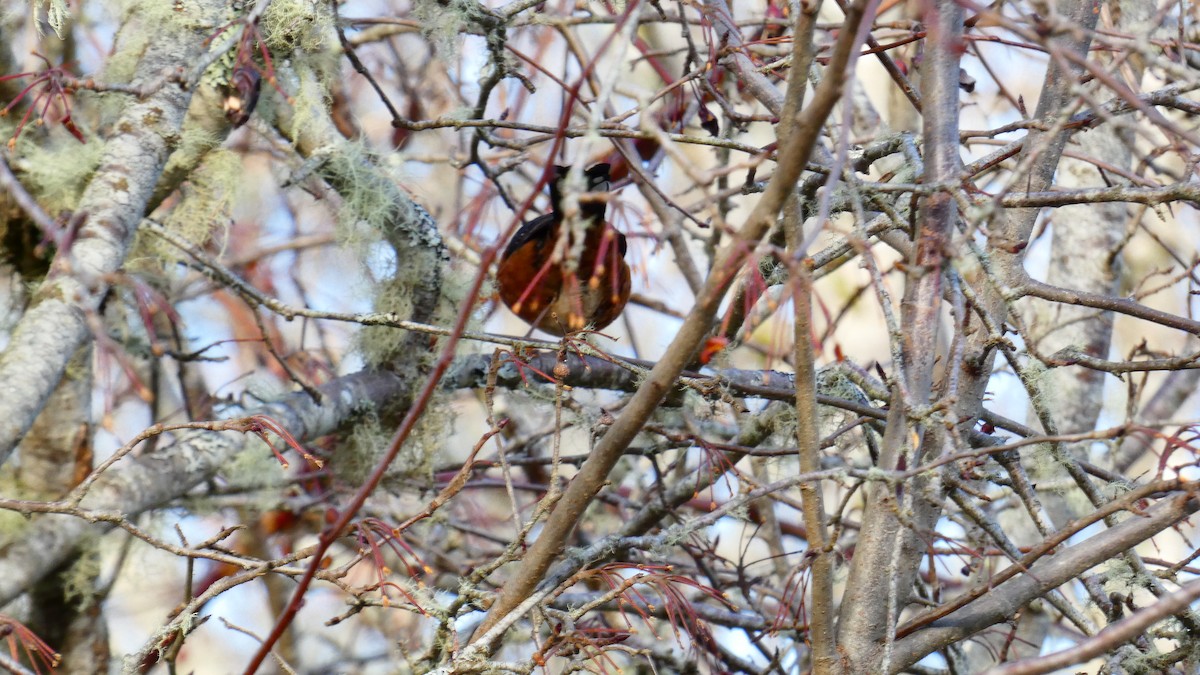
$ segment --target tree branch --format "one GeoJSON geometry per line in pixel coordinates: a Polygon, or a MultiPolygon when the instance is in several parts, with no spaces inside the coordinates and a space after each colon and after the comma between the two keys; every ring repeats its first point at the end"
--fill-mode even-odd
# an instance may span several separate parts
{"type": "MultiPolygon", "coordinates": [[[[61,377],[70,358],[91,334],[87,314],[94,311],[107,291],[111,275],[121,267],[158,180],[177,141],[193,91],[172,83],[160,88],[145,99],[129,103],[113,126],[115,134],[108,140],[97,171],[85,189],[74,216],[82,223],[69,241],[61,241],[50,275],[36,293],[34,303],[17,325],[0,359],[0,381],[5,383],[6,395],[0,398],[0,463],[7,459],[21,436],[28,430],[61,377]]],[[[163,34],[151,42],[138,64],[133,80],[134,85],[155,80],[166,70],[186,69],[206,52],[203,31],[184,27],[184,21],[162,23],[163,34]]],[[[199,3],[188,26],[211,26],[224,5],[218,2],[199,3]]]]}
{"type": "Polygon", "coordinates": [[[1174,494],[1139,514],[1131,516],[1117,525],[1078,544],[1047,555],[1038,550],[1036,562],[1029,564],[1024,559],[1015,565],[1019,573],[998,586],[992,587],[961,609],[945,616],[928,626],[895,642],[892,672],[899,672],[929,654],[1006,619],[1032,600],[1080,575],[1088,569],[1180,522],[1200,509],[1200,501],[1191,490],[1183,494],[1174,494]]]}

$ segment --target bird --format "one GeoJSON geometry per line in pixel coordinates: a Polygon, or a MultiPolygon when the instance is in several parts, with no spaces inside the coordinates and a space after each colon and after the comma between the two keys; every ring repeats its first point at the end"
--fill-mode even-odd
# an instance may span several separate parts
{"type": "MultiPolygon", "coordinates": [[[[605,220],[606,199],[581,199],[577,222],[567,222],[561,202],[570,166],[556,166],[554,178],[550,185],[551,210],[520,227],[509,242],[500,258],[497,277],[500,298],[518,316],[534,327],[559,337],[590,327],[598,331],[609,325],[621,314],[629,299],[631,288],[631,274],[625,256],[627,249],[626,237],[605,220]]],[[[584,171],[588,193],[607,193],[610,182],[610,164],[600,163],[584,171]]]]}

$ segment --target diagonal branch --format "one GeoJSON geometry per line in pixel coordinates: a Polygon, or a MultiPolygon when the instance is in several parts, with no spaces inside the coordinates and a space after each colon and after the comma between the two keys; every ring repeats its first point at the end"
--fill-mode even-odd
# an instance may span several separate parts
{"type": "Polygon", "coordinates": [[[1013,662],[989,671],[989,675],[1031,675],[1060,670],[1111,652],[1120,645],[1144,636],[1153,624],[1186,609],[1195,599],[1200,598],[1200,581],[1193,581],[1180,588],[1177,592],[1130,616],[1106,627],[1095,635],[1068,649],[1038,657],[1013,662]]]}
{"type": "Polygon", "coordinates": [[[976,600],[925,628],[896,641],[892,666],[894,671],[902,670],[935,651],[972,635],[1010,616],[1032,600],[1078,576],[1090,568],[1149,539],[1158,533],[1177,524],[1200,509],[1200,502],[1192,492],[1172,495],[1140,514],[1129,517],[1117,525],[1081,543],[1042,557],[1028,566],[1017,563],[1022,572],[996,587],[989,589],[976,600]]]}

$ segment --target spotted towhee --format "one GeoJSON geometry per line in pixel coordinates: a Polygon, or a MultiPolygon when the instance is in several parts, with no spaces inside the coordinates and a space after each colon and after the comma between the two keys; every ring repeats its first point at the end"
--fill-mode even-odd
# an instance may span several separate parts
{"type": "MultiPolygon", "coordinates": [[[[623,310],[629,298],[631,286],[630,270],[624,258],[627,247],[626,237],[605,221],[606,200],[595,194],[581,198],[578,222],[567,222],[560,203],[569,167],[558,166],[550,187],[551,211],[523,225],[508,244],[499,262],[498,279],[500,297],[513,312],[530,324],[548,333],[560,336],[589,327],[601,329],[613,322],[623,310]]],[[[609,164],[598,164],[584,171],[588,193],[604,193],[609,187],[609,164]]]]}

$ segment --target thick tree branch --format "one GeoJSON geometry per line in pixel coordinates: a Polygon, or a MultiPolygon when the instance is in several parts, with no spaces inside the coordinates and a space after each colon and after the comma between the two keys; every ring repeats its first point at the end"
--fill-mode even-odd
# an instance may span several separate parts
{"type": "MultiPolygon", "coordinates": [[[[159,89],[143,100],[130,102],[112,128],[97,171],[85,189],[74,217],[81,225],[58,242],[60,247],[50,275],[36,294],[34,303],[14,329],[10,342],[0,356],[0,381],[5,383],[6,395],[0,398],[0,463],[7,459],[21,436],[28,430],[61,377],[70,359],[91,333],[87,315],[95,310],[110,285],[111,275],[121,267],[158,180],[178,137],[193,92],[173,82],[159,89]]],[[[132,84],[136,85],[157,79],[165,71],[184,70],[205,53],[205,26],[212,27],[223,2],[199,2],[193,10],[195,23],[171,22],[159,27],[164,33],[150,44],[139,63],[132,84]]]]}
{"type": "MultiPolygon", "coordinates": [[[[885,484],[869,485],[866,512],[843,601],[838,645],[847,654],[855,672],[877,671],[879,663],[864,659],[879,642],[890,641],[896,617],[905,602],[912,576],[921,552],[915,534],[902,526],[900,512],[925,511],[941,489],[935,478],[920,477],[905,488],[903,504],[896,504],[896,488],[885,484]],[[887,591],[887,602],[880,601],[881,583],[887,591]]],[[[933,367],[938,353],[944,273],[958,216],[956,201],[949,192],[935,192],[922,199],[913,257],[909,260],[901,322],[902,359],[896,403],[904,396],[902,411],[889,417],[888,425],[908,425],[907,409],[921,416],[933,400],[933,367]]],[[[959,99],[959,63],[962,52],[962,8],[952,0],[930,4],[924,20],[929,29],[928,46],[922,69],[922,89],[926,148],[924,158],[925,182],[935,184],[952,183],[961,173],[958,133],[959,99]]],[[[889,469],[933,456],[945,446],[945,431],[933,420],[919,418],[916,433],[921,436],[915,457],[909,454],[907,435],[891,428],[884,437],[905,441],[903,446],[885,444],[880,454],[880,466],[889,469]]],[[[888,656],[885,649],[882,667],[887,668],[888,656]]]]}
{"type": "MultiPolygon", "coordinates": [[[[259,441],[252,438],[250,448],[245,447],[248,437],[230,432],[218,433],[202,430],[182,433],[174,443],[153,454],[123,460],[95,480],[78,506],[81,510],[110,515],[107,520],[97,518],[95,524],[73,516],[51,515],[36,517],[19,538],[0,550],[0,605],[7,604],[70,556],[84,538],[112,527],[112,518],[129,520],[146,511],[166,504],[214,476],[244,451],[269,452],[264,448],[254,448],[259,441]]],[[[332,432],[362,411],[362,401],[390,401],[402,395],[412,386],[390,373],[361,373],[338,379],[321,387],[322,403],[315,403],[306,393],[298,393],[250,412],[270,418],[302,443],[332,432]]]]}
{"type": "Polygon", "coordinates": [[[988,671],[987,675],[1037,675],[1062,669],[1114,651],[1122,644],[1144,636],[1149,628],[1155,623],[1187,609],[1192,602],[1200,597],[1200,581],[1193,581],[1182,586],[1179,590],[1130,616],[1106,627],[1096,634],[1071,648],[1039,657],[1021,660],[1003,665],[988,671]]]}
{"type": "Polygon", "coordinates": [[[966,638],[1008,617],[1032,600],[1078,576],[1090,568],[1132,547],[1177,524],[1200,509],[1200,500],[1189,490],[1184,493],[1174,493],[1159,503],[1076,545],[1058,551],[1052,555],[1038,554],[1036,562],[1021,561],[1016,574],[998,586],[990,588],[969,604],[922,629],[896,641],[891,672],[898,672],[946,645],[966,638]]]}

